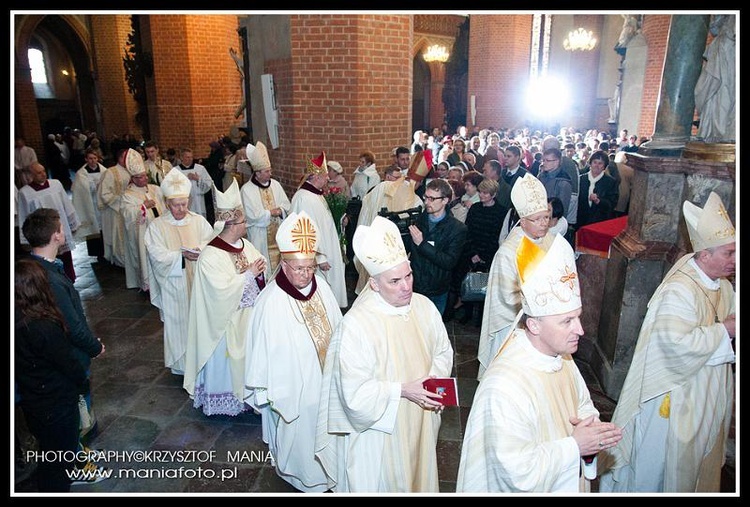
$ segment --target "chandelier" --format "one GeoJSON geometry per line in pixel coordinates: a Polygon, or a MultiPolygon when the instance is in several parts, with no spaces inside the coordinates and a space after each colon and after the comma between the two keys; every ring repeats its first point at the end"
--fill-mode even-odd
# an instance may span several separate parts
{"type": "Polygon", "coordinates": [[[569,33],[567,38],[563,42],[564,49],[570,51],[577,51],[575,50],[588,51],[594,49],[598,40],[593,37],[593,31],[587,31],[582,28],[578,28],[578,29],[569,33]]]}
{"type": "Polygon", "coordinates": [[[436,44],[429,47],[423,55],[424,60],[427,62],[431,62],[436,61],[444,63],[449,58],[449,54],[445,46],[436,44]]]}

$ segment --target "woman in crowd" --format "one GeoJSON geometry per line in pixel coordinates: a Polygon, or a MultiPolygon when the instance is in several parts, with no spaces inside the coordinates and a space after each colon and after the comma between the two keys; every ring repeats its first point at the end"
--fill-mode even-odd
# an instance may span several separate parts
{"type": "MultiPolygon", "coordinates": [[[[20,405],[29,429],[38,441],[41,452],[49,451],[66,452],[71,456],[79,449],[79,431],[80,419],[78,405],[79,395],[86,391],[87,376],[84,368],[75,354],[64,319],[53,297],[45,270],[40,264],[31,259],[23,259],[16,262],[14,275],[15,301],[15,376],[20,396],[20,405]]],[[[66,492],[70,490],[71,481],[68,475],[75,466],[75,460],[70,459],[39,460],[37,476],[39,492],[66,492]]]]}

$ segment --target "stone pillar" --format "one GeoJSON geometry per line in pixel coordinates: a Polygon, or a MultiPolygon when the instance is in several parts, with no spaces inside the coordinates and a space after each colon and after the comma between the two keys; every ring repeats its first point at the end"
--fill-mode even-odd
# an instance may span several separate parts
{"type": "Polygon", "coordinates": [[[640,329],[650,298],[666,272],[677,259],[690,249],[685,223],[682,214],[682,204],[687,199],[702,207],[711,191],[717,192],[726,206],[731,217],[735,214],[735,163],[733,159],[685,158],[644,156],[639,153],[627,155],[627,162],[635,171],[627,229],[613,241],[610,258],[607,264],[597,336],[591,350],[587,350],[587,357],[606,394],[613,399],[617,399],[628,371],[640,329]]]}
{"type": "Polygon", "coordinates": [[[694,92],[702,67],[702,55],[705,49],[710,15],[672,15],[657,112],[655,130],[651,141],[642,145],[640,153],[659,156],[679,156],[690,136],[695,109],[695,99],[694,92]]]}

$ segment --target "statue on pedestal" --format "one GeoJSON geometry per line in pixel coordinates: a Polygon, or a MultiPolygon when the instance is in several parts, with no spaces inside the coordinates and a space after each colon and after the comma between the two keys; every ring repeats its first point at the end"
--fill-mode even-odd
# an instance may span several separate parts
{"type": "Polygon", "coordinates": [[[703,55],[705,62],[695,88],[695,103],[700,116],[698,136],[708,143],[734,143],[736,139],[735,116],[735,103],[736,99],[735,76],[736,60],[735,56],[736,36],[736,15],[712,15],[709,31],[714,37],[703,55]]]}

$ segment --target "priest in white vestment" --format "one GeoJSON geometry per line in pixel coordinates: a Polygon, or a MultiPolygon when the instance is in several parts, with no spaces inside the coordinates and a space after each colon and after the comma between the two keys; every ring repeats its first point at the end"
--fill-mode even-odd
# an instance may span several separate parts
{"type": "Polygon", "coordinates": [[[600,422],[586,385],[572,357],[582,334],[580,289],[573,250],[564,238],[558,234],[547,252],[527,238],[523,238],[516,253],[523,297],[522,308],[506,341],[486,372],[474,396],[464,435],[456,487],[457,492],[487,493],[514,492],[553,493],[590,492],[590,479],[594,478],[596,454],[617,444],[623,436],[621,430],[611,423],[600,422]]]}
{"type": "Polygon", "coordinates": [[[280,260],[279,248],[276,242],[276,233],[280,224],[291,210],[291,204],[285,192],[280,183],[272,178],[272,168],[266,147],[261,141],[254,146],[249,143],[246,147],[245,153],[247,157],[247,161],[238,164],[249,164],[252,169],[252,175],[249,181],[242,186],[241,195],[247,226],[248,238],[268,261],[265,276],[270,279],[271,274],[275,272],[280,260]]]}
{"type": "Polygon", "coordinates": [[[149,177],[142,157],[137,151],[129,149],[126,158],[126,168],[131,176],[131,180],[122,197],[121,208],[125,230],[125,271],[127,288],[137,288],[145,292],[149,291],[149,285],[148,262],[144,240],[147,227],[156,218],[164,213],[164,202],[160,187],[148,183],[149,177]]]}
{"type": "Polygon", "coordinates": [[[128,149],[120,149],[117,154],[117,164],[107,169],[103,175],[97,190],[97,203],[101,211],[102,223],[102,235],[104,246],[104,259],[117,266],[124,267],[125,263],[125,235],[123,218],[120,211],[122,196],[130,181],[130,175],[125,167],[125,160],[128,149]]]}
{"type": "Polygon", "coordinates": [[[263,439],[269,446],[278,475],[297,489],[304,492],[322,492],[333,488],[336,478],[327,476],[321,464],[315,457],[314,449],[323,367],[332,333],[343,317],[329,285],[315,274],[316,262],[317,226],[304,211],[290,214],[279,227],[276,240],[281,251],[281,263],[275,277],[261,293],[256,303],[247,337],[246,368],[246,402],[262,414],[263,439]]]}
{"type": "Polygon", "coordinates": [[[532,241],[547,251],[555,236],[549,233],[549,222],[550,214],[546,191],[542,183],[532,175],[527,173],[517,179],[511,191],[511,200],[520,218],[518,226],[513,228],[506,239],[502,242],[492,261],[488,278],[478,349],[479,370],[477,379],[481,378],[507,337],[516,316],[521,308],[521,292],[516,263],[516,250],[524,237],[532,241]]]}
{"type": "Polygon", "coordinates": [[[318,242],[316,260],[320,274],[331,287],[340,307],[345,309],[348,305],[345,277],[345,267],[339,237],[333,217],[323,194],[323,189],[326,185],[328,180],[328,171],[325,153],[323,152],[313,160],[307,160],[304,176],[305,180],[295,193],[291,201],[291,211],[296,212],[305,211],[318,226],[318,242]]]}
{"type": "Polygon", "coordinates": [[[179,170],[191,181],[190,205],[190,211],[200,214],[205,217],[207,213],[205,198],[205,194],[214,188],[213,181],[205,166],[194,162],[194,158],[192,150],[188,148],[183,148],[180,155],[181,163],[175,167],[179,170]]]}
{"type": "Polygon", "coordinates": [[[220,233],[211,240],[198,257],[190,299],[188,336],[183,386],[194,400],[194,407],[201,408],[206,415],[220,414],[235,416],[246,410],[244,399],[246,339],[251,315],[258,296],[265,285],[264,273],[266,260],[250,242],[245,239],[246,227],[239,188],[235,180],[226,192],[216,191],[216,222],[213,229],[220,233]]]}
{"type": "Polygon", "coordinates": [[[424,389],[423,382],[430,377],[449,377],[453,364],[453,350],[439,312],[427,297],[412,292],[412,273],[399,230],[394,223],[384,217],[376,217],[370,226],[358,226],[353,239],[354,251],[371,274],[368,284],[356,300],[334,332],[325,361],[315,450],[329,477],[336,478],[336,492],[380,493],[439,492],[439,484],[436,448],[442,409],[439,395],[424,389]]]}
{"type": "MultiPolygon", "coordinates": [[[[18,191],[17,215],[18,223],[22,226],[27,217],[35,210],[41,208],[51,208],[58,211],[65,236],[65,244],[58,249],[58,257],[62,260],[65,273],[73,283],[76,278],[71,251],[75,245],[74,234],[80,226],[80,221],[75,209],[61,182],[55,179],[48,179],[45,167],[38,162],[33,162],[29,167],[28,172],[32,180],[18,191]]],[[[22,245],[29,245],[28,241],[21,230],[19,238],[22,245]]]]}
{"type": "Polygon", "coordinates": [[[711,191],[703,209],[688,201],[683,202],[683,211],[693,251],[676,261],[650,299],[633,356],[612,420],[624,429],[623,442],[600,459],[600,491],[617,492],[715,493],[721,492],[721,470],[724,465],[735,397],[733,364],[736,358],[731,341],[735,338],[736,294],[728,278],[735,274],[735,229],[719,196],[711,191]]]}
{"type": "Polygon", "coordinates": [[[101,233],[102,227],[101,211],[97,203],[97,188],[102,176],[106,169],[100,162],[97,154],[92,148],[85,151],[86,162],[75,174],[71,188],[72,202],[81,223],[75,234],[75,240],[80,241],[86,241],[89,256],[103,257],[104,252],[101,233]]]}
{"type": "Polygon", "coordinates": [[[188,205],[191,183],[181,171],[170,171],[159,186],[166,201],[166,212],[153,220],[147,229],[144,238],[149,264],[150,302],[158,308],[163,325],[164,355],[165,366],[171,369],[172,374],[184,375],[190,304],[190,291],[199,253],[214,236],[213,228],[202,215],[189,211],[188,205]]]}
{"type": "Polygon", "coordinates": [[[172,170],[172,164],[161,156],[158,145],[153,140],[145,143],[144,148],[144,152],[146,156],[145,161],[145,166],[149,176],[149,182],[160,186],[167,174],[172,170]]]}

